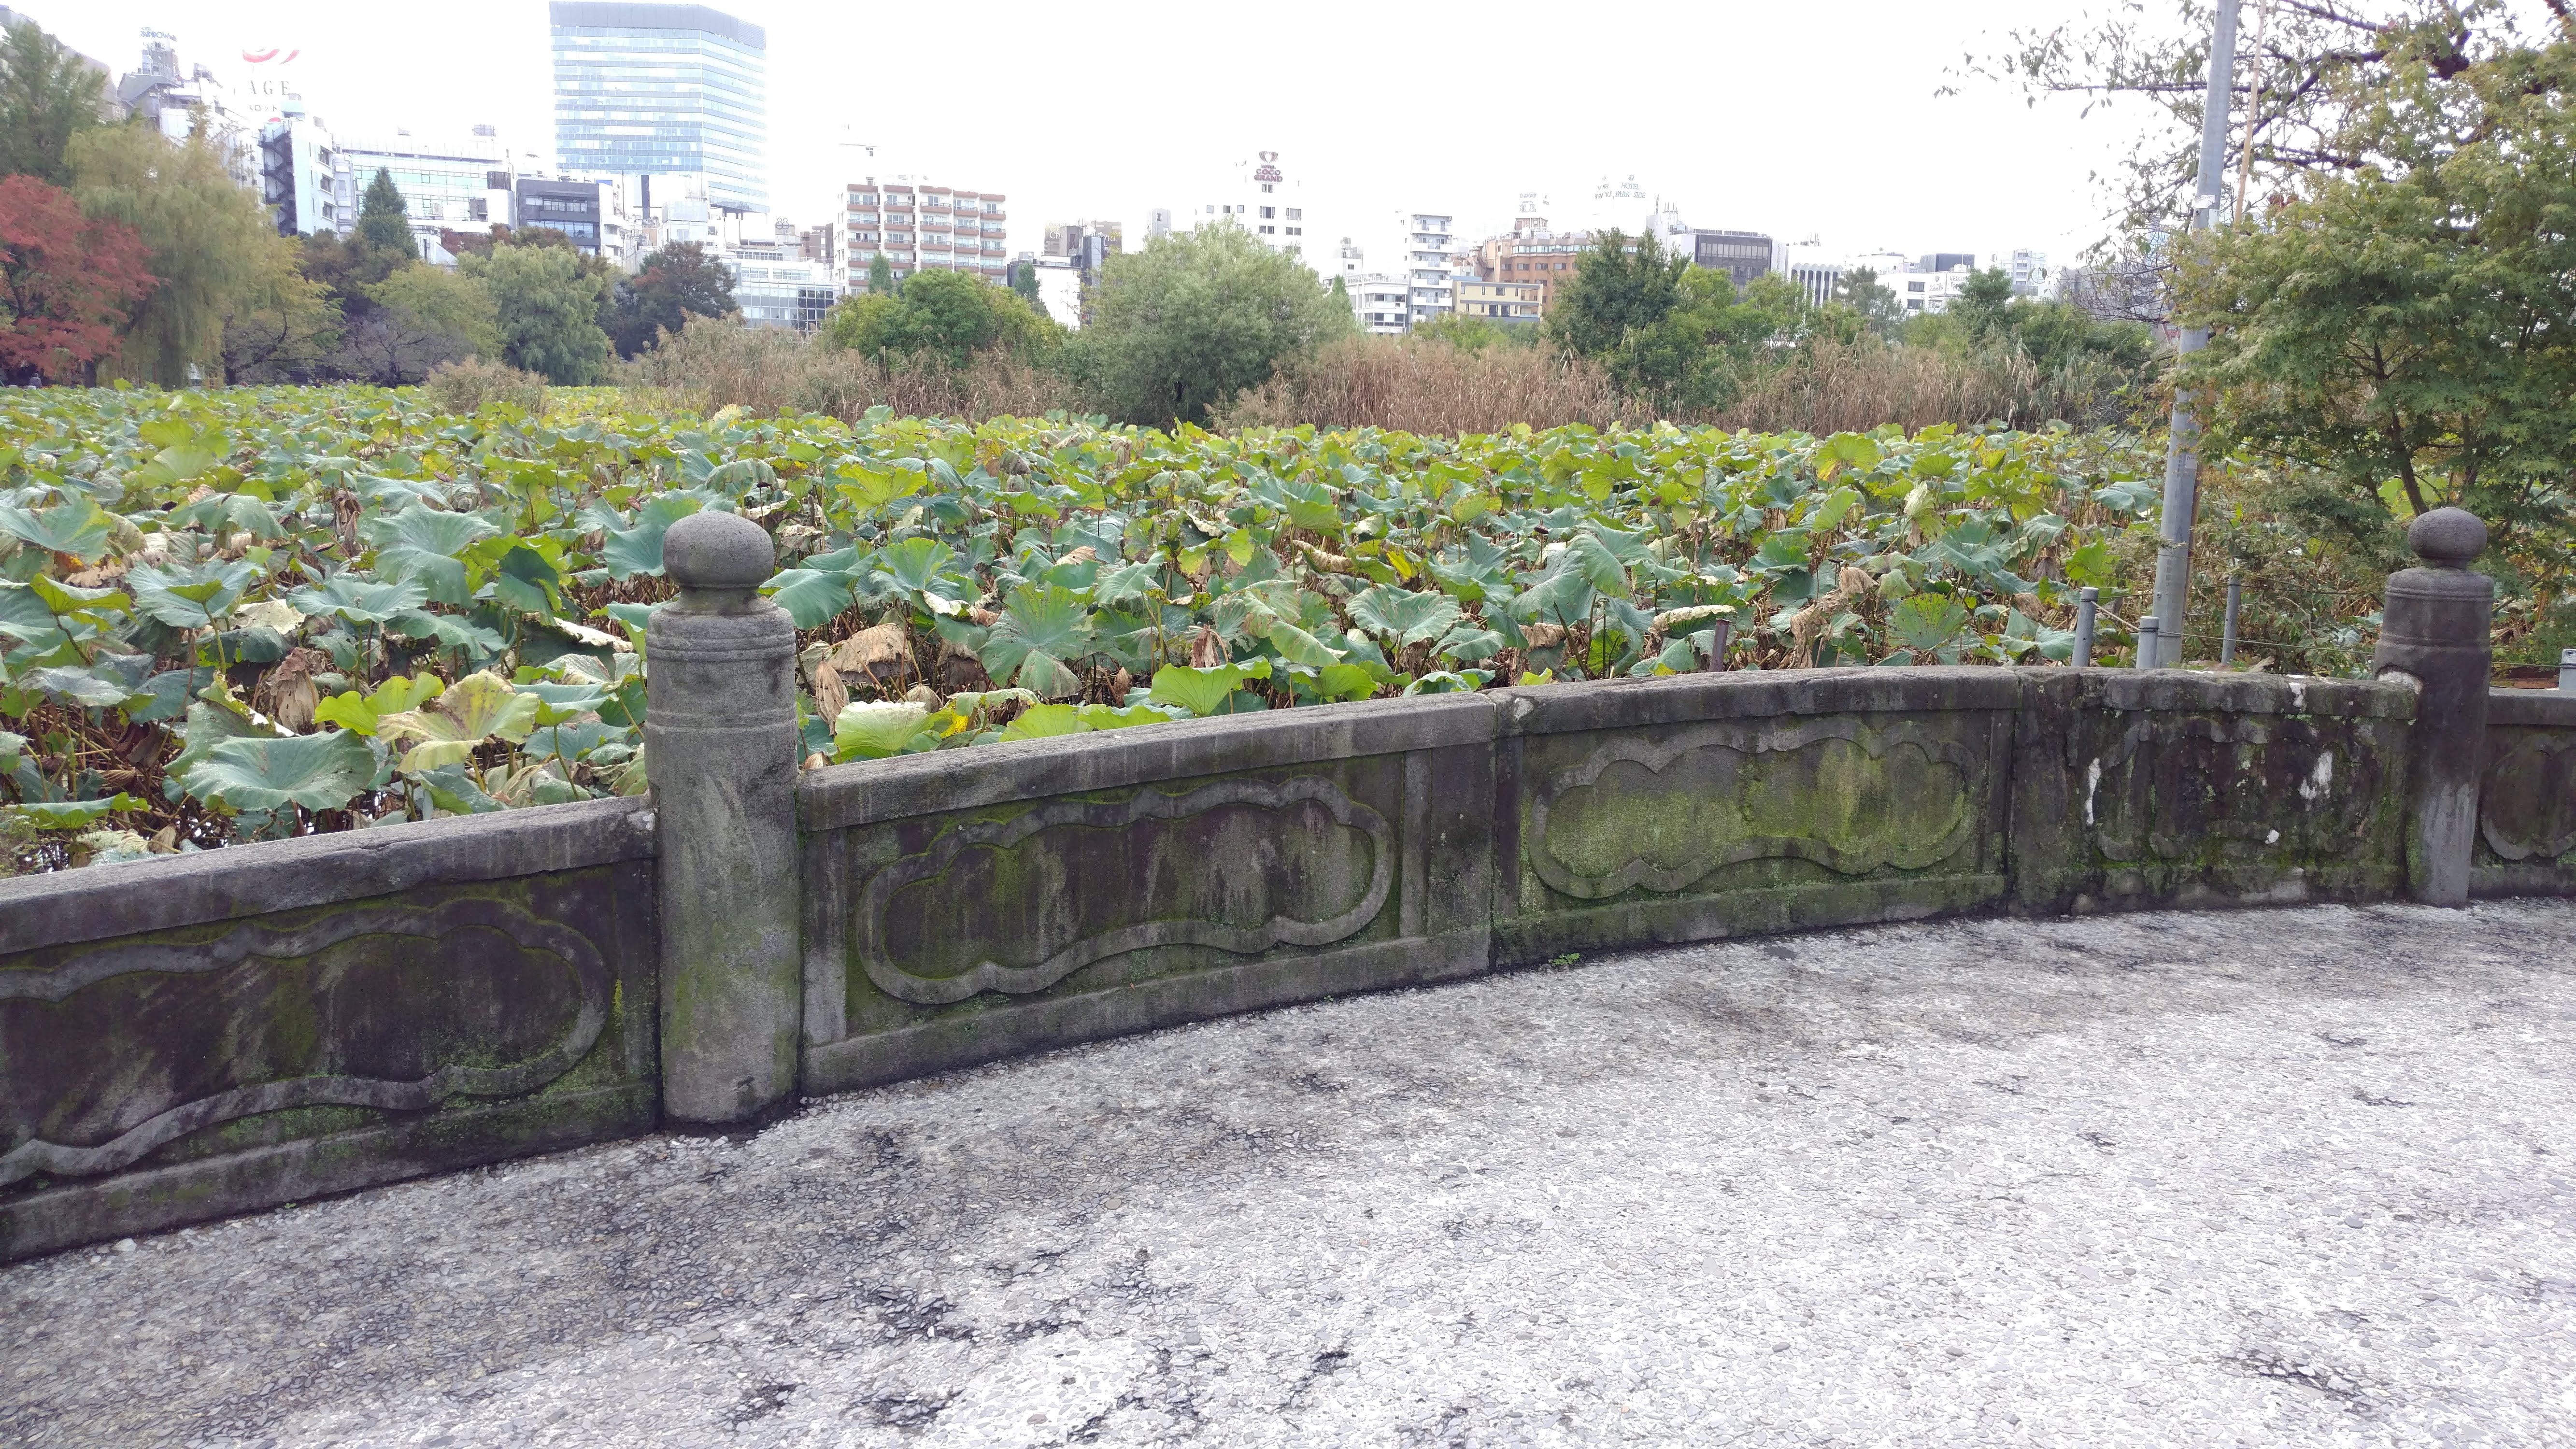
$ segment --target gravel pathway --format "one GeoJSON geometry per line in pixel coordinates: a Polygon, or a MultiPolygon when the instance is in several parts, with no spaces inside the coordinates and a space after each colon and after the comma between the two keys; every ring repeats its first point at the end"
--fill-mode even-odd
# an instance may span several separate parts
{"type": "Polygon", "coordinates": [[[1223,1445],[2571,1444],[2576,1426],[2576,902],[2512,902],[2459,913],[2392,906],[1899,926],[1664,951],[1245,1017],[822,1102],[749,1140],[657,1136],[0,1269],[0,1446],[1223,1445]]]}

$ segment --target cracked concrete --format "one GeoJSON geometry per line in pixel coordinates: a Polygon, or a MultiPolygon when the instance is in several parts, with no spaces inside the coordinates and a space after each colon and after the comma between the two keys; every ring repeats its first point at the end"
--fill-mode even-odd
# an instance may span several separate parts
{"type": "Polygon", "coordinates": [[[749,1139],[658,1137],[371,1192],[0,1270],[0,1442],[11,1446],[1042,1445],[2100,1444],[2551,1444],[2576,1438],[2576,902],[2508,902],[2457,913],[2396,906],[1885,927],[1662,951],[1229,1020],[821,1102],[749,1139]]]}

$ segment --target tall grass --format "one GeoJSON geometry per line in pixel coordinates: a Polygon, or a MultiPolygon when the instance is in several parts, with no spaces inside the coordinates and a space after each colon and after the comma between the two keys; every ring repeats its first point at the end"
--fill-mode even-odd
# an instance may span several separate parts
{"type": "MultiPolygon", "coordinates": [[[[1357,336],[1334,340],[1212,411],[1211,424],[1221,429],[1261,426],[1377,427],[1430,435],[1497,432],[1518,423],[1541,429],[1572,423],[1603,427],[1652,421],[1650,405],[1620,392],[1598,364],[1543,344],[1462,346],[1438,337],[1357,336]]],[[[2127,422],[2138,401],[2110,369],[2077,367],[2045,374],[2023,356],[1818,337],[1748,371],[1736,402],[1711,414],[1674,416],[1674,421],[1821,434],[1898,424],[1910,433],[1931,424],[2000,422],[2024,429],[2061,419],[2089,427],[2127,422]]],[[[672,405],[710,411],[733,404],[759,416],[790,410],[855,419],[878,405],[902,414],[964,418],[1093,411],[1098,404],[1064,370],[994,351],[956,368],[928,358],[874,360],[788,332],[701,321],[622,367],[621,385],[653,391],[672,405]]]]}
{"type": "Polygon", "coordinates": [[[1359,336],[1329,342],[1307,360],[1281,369],[1266,385],[1247,390],[1211,416],[1219,428],[1258,426],[1376,427],[1422,434],[1493,433],[1522,422],[1540,430],[1574,422],[1598,426],[1644,420],[1647,409],[1618,392],[1598,364],[1541,347],[1496,345],[1473,350],[1438,340],[1414,337],[1359,336]]]}
{"type": "Polygon", "coordinates": [[[1937,423],[1971,424],[1999,422],[2026,429],[2059,419],[2085,426],[2125,422],[2135,401],[2110,369],[2075,365],[2049,374],[2021,355],[1817,337],[1798,348],[1781,366],[1753,371],[1736,402],[1709,419],[1727,426],[1765,431],[1799,430],[1819,435],[1899,424],[1909,433],[1937,423]]]}
{"type": "Polygon", "coordinates": [[[818,345],[791,331],[701,322],[672,335],[622,368],[621,385],[655,391],[673,405],[709,412],[730,405],[756,415],[773,415],[785,409],[855,420],[875,406],[886,406],[899,415],[955,417],[978,422],[997,416],[1039,416],[1056,409],[1078,409],[1080,400],[1073,385],[1062,374],[997,353],[980,355],[965,367],[950,367],[934,360],[872,360],[850,351],[818,345]]]}

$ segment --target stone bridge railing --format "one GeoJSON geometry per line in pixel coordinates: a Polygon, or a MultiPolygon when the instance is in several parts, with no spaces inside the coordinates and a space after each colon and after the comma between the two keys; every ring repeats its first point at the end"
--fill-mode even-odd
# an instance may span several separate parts
{"type": "Polygon", "coordinates": [[[1631,946],[1960,914],[2576,892],[2576,696],[2487,690],[2486,586],[2435,515],[2417,532],[2431,567],[2393,577],[2379,681],[2075,669],[1897,668],[1681,676],[1318,707],[805,771],[793,769],[792,634],[753,588],[768,572],[765,536],[727,515],[700,515],[665,546],[684,598],[655,616],[648,728],[657,795],[352,832],[0,883],[0,1258],[677,1124],[750,1121],[795,1099],[1198,1018],[1631,946]]]}

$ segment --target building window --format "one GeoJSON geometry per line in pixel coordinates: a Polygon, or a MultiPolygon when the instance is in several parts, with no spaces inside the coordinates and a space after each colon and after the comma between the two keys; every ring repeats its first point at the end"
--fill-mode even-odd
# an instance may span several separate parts
{"type": "Polygon", "coordinates": [[[1271,225],[1262,225],[1257,228],[1260,234],[1273,234],[1277,229],[1271,225]]]}
{"type": "Polygon", "coordinates": [[[1302,220],[1302,208],[1286,208],[1286,219],[1292,221],[1302,220]]]}
{"type": "Polygon", "coordinates": [[[1290,226],[1286,228],[1286,235],[1302,235],[1302,228],[1297,226],[1290,226]]]}
{"type": "Polygon", "coordinates": [[[1264,194],[1271,194],[1274,190],[1274,183],[1264,182],[1261,185],[1261,189],[1264,194]]]}
{"type": "Polygon", "coordinates": [[[1265,219],[1275,219],[1276,208],[1271,206],[1264,206],[1259,209],[1259,215],[1265,219]]]}

